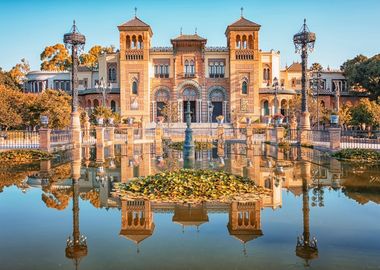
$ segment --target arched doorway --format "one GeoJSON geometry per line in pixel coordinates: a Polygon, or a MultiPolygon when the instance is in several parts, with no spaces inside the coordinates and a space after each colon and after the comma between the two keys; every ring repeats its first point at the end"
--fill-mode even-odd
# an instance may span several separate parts
{"type": "Polygon", "coordinates": [[[262,103],[262,115],[264,116],[268,116],[270,115],[269,102],[268,100],[263,100],[262,103]]]}
{"type": "Polygon", "coordinates": [[[163,116],[163,110],[165,106],[169,103],[170,98],[170,94],[168,90],[164,89],[161,89],[157,90],[155,95],[156,107],[156,117],[161,116],[163,116]]]}
{"type": "Polygon", "coordinates": [[[222,88],[214,88],[209,91],[209,105],[212,105],[213,111],[212,110],[212,114],[208,115],[208,121],[215,122],[217,122],[216,118],[221,115],[225,116],[225,108],[223,108],[224,104],[225,99],[226,101],[225,93],[222,88]],[[211,115],[211,120],[210,118],[211,115]]]}
{"type": "Polygon", "coordinates": [[[196,103],[197,97],[197,92],[195,89],[191,88],[185,88],[183,92],[183,122],[186,122],[186,114],[188,101],[190,104],[190,111],[192,112],[191,117],[191,122],[196,122],[197,116],[197,101],[196,103]]]}
{"type": "Polygon", "coordinates": [[[116,102],[113,100],[112,99],[110,104],[111,106],[111,110],[114,112],[116,112],[116,102]]]}

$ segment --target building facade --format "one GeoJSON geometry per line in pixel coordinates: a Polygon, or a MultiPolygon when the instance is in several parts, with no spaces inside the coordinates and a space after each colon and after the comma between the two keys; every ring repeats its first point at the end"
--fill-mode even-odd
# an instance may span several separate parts
{"type": "MultiPolygon", "coordinates": [[[[226,122],[243,121],[248,117],[254,120],[258,119],[262,121],[276,113],[275,107],[277,98],[277,112],[287,116],[289,105],[294,96],[301,92],[301,64],[294,63],[281,71],[280,66],[280,52],[272,50],[264,51],[260,49],[260,25],[242,17],[227,27],[225,32],[226,40],[226,47],[207,47],[207,39],[196,34],[182,34],[170,40],[171,47],[151,47],[153,32],[150,26],[136,17],[118,27],[119,33],[120,48],[116,53],[102,54],[99,58],[98,70],[94,71],[83,68],[79,72],[79,92],[81,105],[89,110],[102,104],[102,94],[94,87],[101,79],[112,86],[105,105],[120,113],[122,118],[135,117],[145,123],[155,122],[165,106],[169,106],[178,112],[178,122],[185,122],[184,112],[189,101],[192,114],[192,122],[197,123],[216,122],[216,116],[223,115],[226,122]]],[[[348,101],[353,105],[358,99],[349,94],[346,81],[341,72],[327,70],[320,73],[323,82],[319,91],[323,105],[333,109],[336,104],[336,92],[341,93],[340,104],[348,101]]],[[[32,72],[27,75],[26,92],[39,92],[46,88],[69,90],[70,82],[69,73],[32,72]]]]}

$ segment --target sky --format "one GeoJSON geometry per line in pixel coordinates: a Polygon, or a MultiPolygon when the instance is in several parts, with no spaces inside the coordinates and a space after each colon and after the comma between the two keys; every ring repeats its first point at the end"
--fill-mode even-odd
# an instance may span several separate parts
{"type": "Polygon", "coordinates": [[[84,50],[89,50],[93,45],[112,46],[119,48],[119,38],[117,26],[133,18],[135,6],[137,9],[137,16],[150,25],[154,33],[152,42],[152,46],[170,46],[170,39],[179,35],[181,26],[184,34],[193,34],[196,28],[199,35],[207,38],[207,46],[226,46],[225,30],[227,26],[240,18],[240,7],[244,8],[244,17],[261,25],[259,37],[259,46],[264,51],[272,49],[281,52],[281,66],[289,65],[295,61],[300,61],[300,56],[295,52],[291,37],[300,30],[305,17],[310,30],[316,33],[317,39],[314,52],[310,55],[309,63],[320,62],[324,67],[337,68],[346,60],[360,54],[370,56],[380,53],[380,0],[232,0],[193,0],[189,1],[157,0],[112,0],[104,1],[94,0],[90,1],[72,0],[61,1],[53,0],[0,0],[0,67],[7,71],[24,57],[28,60],[33,71],[40,68],[40,54],[46,46],[62,42],[63,34],[70,30],[74,18],[80,32],[86,35],[87,43],[84,50]]]}

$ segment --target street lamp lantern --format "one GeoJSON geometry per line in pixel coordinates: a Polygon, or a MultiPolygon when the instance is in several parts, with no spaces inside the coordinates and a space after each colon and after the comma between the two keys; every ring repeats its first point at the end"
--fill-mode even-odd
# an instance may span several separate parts
{"type": "Polygon", "coordinates": [[[100,82],[95,84],[95,89],[96,89],[98,93],[102,94],[102,97],[103,107],[108,107],[106,106],[106,102],[107,94],[109,94],[111,92],[112,88],[112,84],[110,83],[107,84],[103,77],[100,80],[100,82]]]}
{"type": "Polygon", "coordinates": [[[304,19],[304,23],[299,32],[293,36],[293,42],[295,46],[295,53],[301,53],[302,65],[302,92],[301,90],[302,98],[301,109],[302,113],[301,122],[301,129],[310,129],[310,122],[308,109],[307,94],[307,69],[308,51],[312,52],[314,50],[314,46],[316,39],[316,35],[310,31],[306,24],[306,19],[304,19]]]}

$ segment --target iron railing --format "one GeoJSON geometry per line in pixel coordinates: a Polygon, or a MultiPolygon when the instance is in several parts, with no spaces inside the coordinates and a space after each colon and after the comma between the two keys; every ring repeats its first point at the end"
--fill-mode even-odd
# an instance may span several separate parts
{"type": "Polygon", "coordinates": [[[3,131],[1,132],[0,133],[0,149],[34,149],[39,148],[39,132],[37,131],[3,131]]]}

